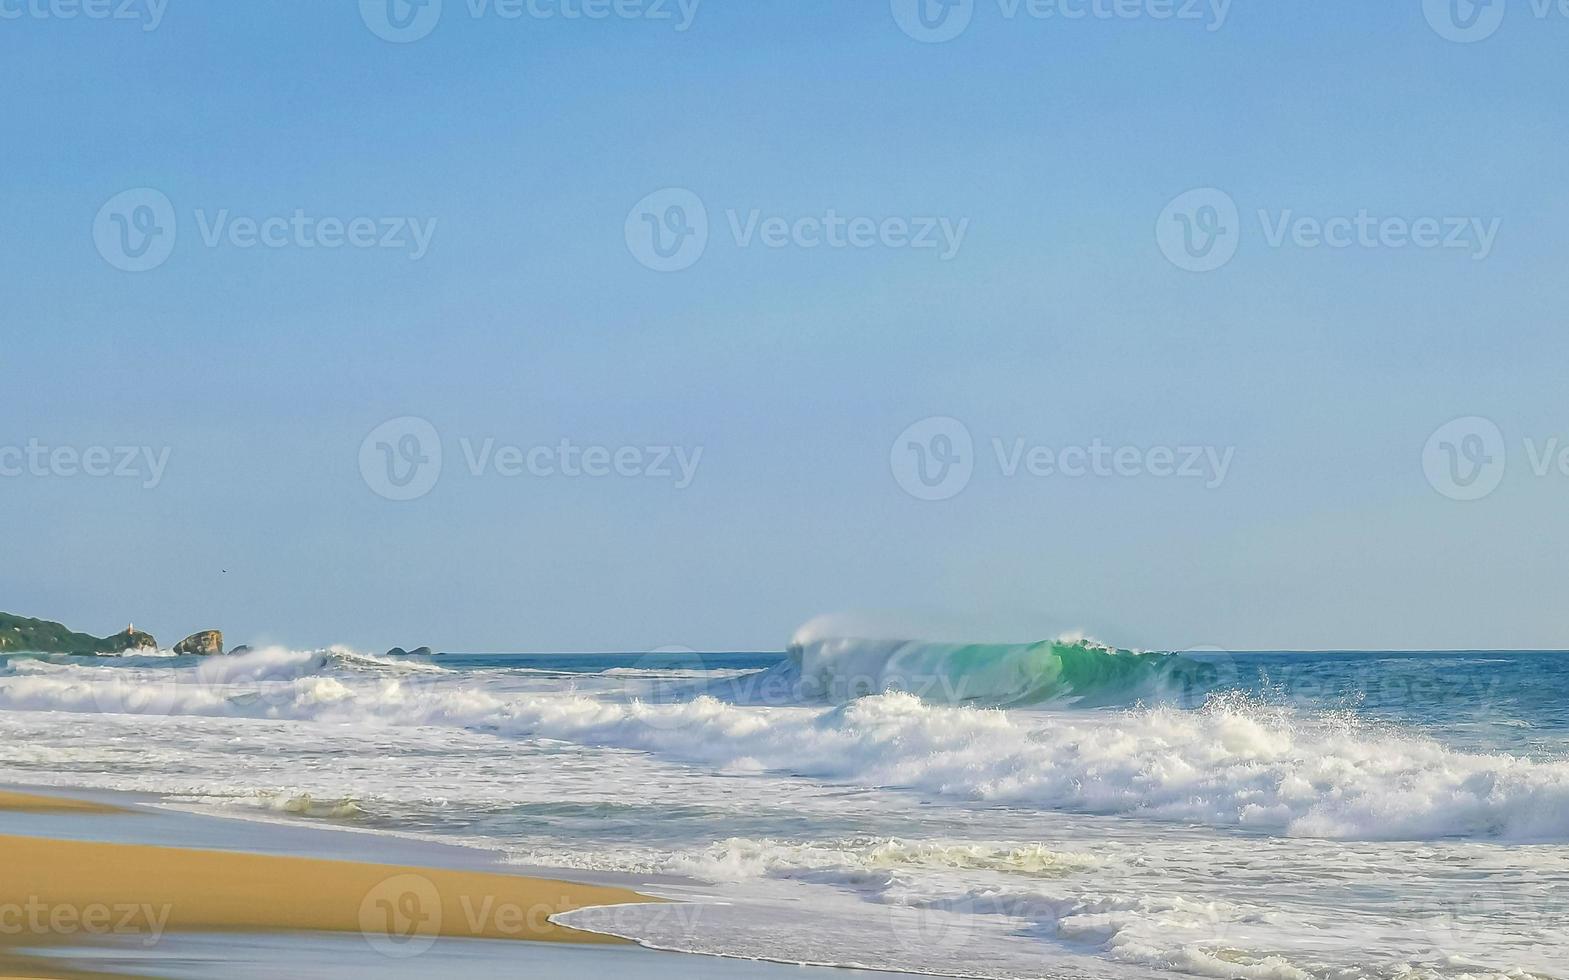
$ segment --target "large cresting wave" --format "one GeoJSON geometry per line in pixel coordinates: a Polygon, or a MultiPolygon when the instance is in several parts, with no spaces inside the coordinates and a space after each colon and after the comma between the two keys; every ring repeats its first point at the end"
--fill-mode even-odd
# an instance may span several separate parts
{"type": "Polygon", "coordinates": [[[1011,707],[1059,702],[1088,706],[1126,703],[1143,698],[1186,702],[1222,688],[1232,680],[1226,662],[1197,656],[1120,650],[1086,639],[1070,637],[1027,644],[990,644],[848,638],[818,638],[799,633],[788,650],[788,660],[780,669],[794,674],[803,699],[842,702],[876,694],[907,693],[933,704],[1011,707]]]}

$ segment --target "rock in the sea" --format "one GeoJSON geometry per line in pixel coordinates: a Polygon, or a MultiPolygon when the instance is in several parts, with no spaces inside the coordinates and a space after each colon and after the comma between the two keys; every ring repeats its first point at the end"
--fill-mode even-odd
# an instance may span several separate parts
{"type": "Polygon", "coordinates": [[[431,648],[427,646],[422,646],[410,652],[410,656],[430,656],[434,654],[431,648]]]}
{"type": "Polygon", "coordinates": [[[432,655],[432,651],[430,647],[426,646],[422,646],[410,651],[400,647],[395,647],[388,651],[386,656],[391,657],[424,656],[428,656],[432,655]]]}
{"type": "Polygon", "coordinates": [[[107,637],[102,643],[101,652],[117,653],[138,650],[158,650],[157,642],[153,636],[145,632],[129,627],[126,631],[107,637]]]}
{"type": "Polygon", "coordinates": [[[252,652],[253,648],[248,645],[239,645],[229,651],[229,655],[233,656],[252,652]]]}
{"type": "Polygon", "coordinates": [[[173,652],[178,655],[201,655],[205,656],[220,655],[224,652],[224,639],[221,631],[213,630],[207,630],[193,634],[182,641],[173,648],[173,652]]]}
{"type": "Polygon", "coordinates": [[[400,647],[395,647],[386,652],[386,656],[391,657],[407,657],[409,652],[400,647]]]}

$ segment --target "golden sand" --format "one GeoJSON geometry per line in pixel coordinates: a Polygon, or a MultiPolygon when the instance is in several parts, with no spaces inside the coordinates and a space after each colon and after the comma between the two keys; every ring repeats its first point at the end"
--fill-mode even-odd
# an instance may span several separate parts
{"type": "Polygon", "coordinates": [[[126,973],[106,974],[72,969],[54,964],[43,958],[11,954],[0,948],[0,980],[131,980],[126,973]]]}
{"type": "MultiPolygon", "coordinates": [[[[0,835],[0,947],[27,948],[86,943],[103,936],[153,948],[165,932],[313,931],[362,934],[369,946],[367,956],[413,954],[440,937],[618,944],[622,940],[554,925],[549,916],[578,908],[657,901],[623,889],[504,874],[367,864],[306,858],[0,835]]],[[[0,811],[126,813],[95,804],[0,793],[0,811]]],[[[0,949],[0,976],[90,977],[0,949]]]]}
{"type": "Polygon", "coordinates": [[[127,813],[124,809],[106,804],[60,797],[42,796],[12,792],[0,791],[0,811],[35,813],[72,813],[95,814],[127,813]]]}

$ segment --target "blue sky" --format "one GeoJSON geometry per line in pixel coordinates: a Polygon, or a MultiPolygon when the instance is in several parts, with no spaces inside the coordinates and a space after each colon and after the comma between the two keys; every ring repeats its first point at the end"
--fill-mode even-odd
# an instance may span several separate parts
{"type": "Polygon", "coordinates": [[[1001,0],[977,0],[962,33],[934,44],[908,36],[890,2],[700,3],[688,29],[647,17],[507,17],[446,0],[429,35],[400,44],[377,37],[375,3],[168,4],[158,21],[64,17],[45,0],[5,0],[0,55],[12,70],[0,144],[6,417],[0,429],[0,495],[9,519],[0,607],[107,633],[133,617],[166,641],[214,625],[234,641],[535,650],[777,648],[818,613],[872,611],[916,630],[1006,640],[1080,628],[1115,643],[1164,648],[1569,647],[1569,613],[1558,594],[1569,560],[1569,476],[1534,459],[1569,434],[1560,368],[1569,358],[1569,193],[1563,179],[1569,124],[1560,86],[1569,17],[1511,0],[1491,37],[1457,44],[1431,25],[1423,4],[1230,4],[1224,17],[1157,19],[1160,0],[1130,4],[1131,17],[1040,18],[1001,0]],[[1213,271],[1193,272],[1162,254],[1168,204],[1211,187],[1236,207],[1235,255],[1213,271]],[[972,440],[962,487],[939,501],[908,493],[908,426],[951,417],[972,440]],[[375,462],[409,444],[367,437],[403,417],[425,420],[441,452],[439,480],[415,500],[388,499],[375,462]],[[707,246],[686,269],[652,270],[634,229],[665,217],[672,187],[706,211],[707,246]],[[163,216],[173,217],[168,253],[145,272],[115,267],[116,222],[163,216]],[[166,467],[127,462],[128,477],[86,475],[66,457],[10,466],[28,448],[145,448],[166,467]],[[1005,463],[1095,446],[1129,449],[1127,472],[1072,476],[1005,463]],[[1341,248],[1314,245],[1311,226],[1362,215],[1408,227],[1341,248]],[[562,441],[627,463],[600,478],[503,462],[559,460],[562,441]],[[1230,460],[1223,476],[1160,476],[1162,454],[1193,447],[1230,460]],[[816,246],[829,213],[879,229],[866,248],[816,246]],[[1423,464],[1449,457],[1497,486],[1471,500],[1423,464]],[[965,230],[957,249],[912,247],[890,222],[965,230]],[[372,221],[379,246],[306,247],[357,219],[372,221]],[[1427,219],[1457,248],[1394,245],[1427,219]],[[698,463],[688,482],[658,475],[660,451],[698,463]],[[279,247],[249,244],[244,221],[272,219],[279,247]],[[760,228],[769,218],[788,231],[770,248],[760,228]]]}

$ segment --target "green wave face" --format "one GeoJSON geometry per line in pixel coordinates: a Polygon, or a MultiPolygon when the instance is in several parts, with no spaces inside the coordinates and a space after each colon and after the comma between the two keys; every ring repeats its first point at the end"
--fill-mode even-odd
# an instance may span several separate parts
{"type": "Polygon", "coordinates": [[[1122,703],[1144,697],[1163,698],[1201,695],[1221,685],[1224,671],[1217,665],[1165,653],[1142,653],[1110,648],[1090,641],[1057,640],[1028,644],[963,644],[835,639],[797,645],[790,649],[791,664],[798,670],[804,695],[842,702],[873,694],[907,692],[932,703],[1006,707],[1061,701],[1087,706],[1122,703]]]}

